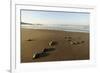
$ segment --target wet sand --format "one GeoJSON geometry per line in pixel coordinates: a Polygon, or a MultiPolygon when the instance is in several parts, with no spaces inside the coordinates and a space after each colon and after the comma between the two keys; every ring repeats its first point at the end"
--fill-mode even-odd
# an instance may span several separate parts
{"type": "Polygon", "coordinates": [[[75,60],[89,60],[89,33],[77,32],[71,32],[63,31],[51,30],[35,29],[27,29],[21,28],[21,63],[37,62],[55,61],[65,61],[72,60],[70,61],[75,60]],[[40,52],[45,48],[54,48],[54,50],[47,52],[47,55],[46,56],[35,59],[32,59],[32,57],[33,53],[40,52]],[[79,42],[84,41],[83,43],[75,45],[69,43],[71,42],[67,41],[69,40],[65,38],[68,36],[71,36],[73,41],[77,41],[79,42]],[[51,40],[59,42],[56,44],[58,45],[56,45],[52,47],[47,44],[51,41],[53,41],[51,40]]]}

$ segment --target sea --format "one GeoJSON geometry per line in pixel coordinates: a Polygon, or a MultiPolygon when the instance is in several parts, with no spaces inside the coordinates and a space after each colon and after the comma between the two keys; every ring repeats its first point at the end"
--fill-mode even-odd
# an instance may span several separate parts
{"type": "Polygon", "coordinates": [[[21,24],[21,28],[30,29],[41,29],[54,30],[66,31],[73,32],[80,32],[89,33],[89,25],[77,25],[63,24],[57,24],[59,25],[55,24],[49,24],[51,25],[42,24],[21,24]]]}

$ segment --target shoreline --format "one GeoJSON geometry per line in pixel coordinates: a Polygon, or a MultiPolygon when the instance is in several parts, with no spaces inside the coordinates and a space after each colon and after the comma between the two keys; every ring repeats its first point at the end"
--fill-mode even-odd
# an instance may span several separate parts
{"type": "Polygon", "coordinates": [[[85,25],[68,25],[64,26],[66,25],[62,26],[59,26],[55,25],[57,26],[53,25],[55,26],[51,25],[53,26],[49,25],[51,26],[39,25],[33,25],[23,24],[25,25],[21,24],[21,28],[28,29],[40,29],[53,30],[59,30],[57,31],[61,30],[59,31],[65,31],[78,32],[82,32],[89,33],[89,26],[85,25]]]}

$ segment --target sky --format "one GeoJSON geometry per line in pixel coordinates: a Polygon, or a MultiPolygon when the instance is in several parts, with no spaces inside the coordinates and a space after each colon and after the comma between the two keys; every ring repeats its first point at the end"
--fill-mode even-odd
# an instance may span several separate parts
{"type": "Polygon", "coordinates": [[[89,25],[89,13],[75,12],[63,12],[59,11],[61,12],[47,11],[36,11],[32,10],[34,11],[30,10],[21,10],[21,22],[29,23],[36,24],[47,24],[45,25],[52,24],[63,24],[78,25],[89,25]]]}

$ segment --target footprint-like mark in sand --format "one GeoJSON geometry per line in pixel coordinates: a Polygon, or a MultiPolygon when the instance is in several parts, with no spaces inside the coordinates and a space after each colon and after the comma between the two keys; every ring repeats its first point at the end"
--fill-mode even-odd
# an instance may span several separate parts
{"type": "Polygon", "coordinates": [[[25,41],[36,41],[33,39],[28,39],[25,41]]]}
{"type": "Polygon", "coordinates": [[[72,37],[70,36],[66,36],[64,37],[67,41],[68,42],[72,45],[78,45],[84,43],[86,41],[74,41],[72,37]]]}

